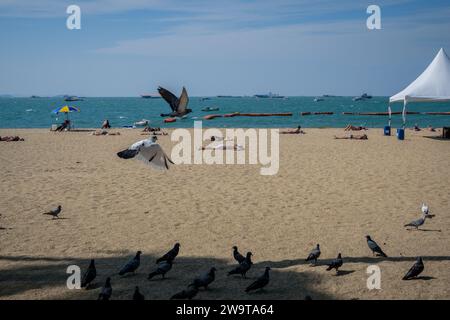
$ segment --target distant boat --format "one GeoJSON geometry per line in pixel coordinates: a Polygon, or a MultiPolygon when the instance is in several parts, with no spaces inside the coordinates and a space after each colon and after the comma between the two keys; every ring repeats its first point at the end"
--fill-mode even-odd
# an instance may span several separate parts
{"type": "Polygon", "coordinates": [[[161,97],[159,95],[153,94],[141,94],[141,98],[146,99],[160,99],[161,97]]]}
{"type": "Polygon", "coordinates": [[[267,94],[260,94],[254,95],[254,97],[264,99],[284,99],[285,97],[278,94],[274,94],[270,92],[267,94]]]}
{"type": "Polygon", "coordinates": [[[315,97],[314,102],[321,102],[325,100],[322,98],[316,98],[315,97]]]}
{"type": "Polygon", "coordinates": [[[83,101],[83,99],[79,97],[75,96],[65,96],[64,99],[64,101],[70,102],[79,101],[83,101]]]}
{"type": "Polygon", "coordinates": [[[368,93],[364,93],[364,94],[358,97],[355,97],[351,100],[356,101],[363,101],[368,99],[372,99],[372,96],[367,94],[368,93]]]}
{"type": "Polygon", "coordinates": [[[40,98],[40,96],[34,95],[32,95],[31,98],[33,99],[40,98]]]}
{"type": "Polygon", "coordinates": [[[203,97],[199,100],[201,101],[205,101],[210,100],[212,99],[209,97],[203,97]]]}
{"type": "Polygon", "coordinates": [[[135,126],[147,126],[149,123],[149,121],[145,119],[143,119],[134,123],[135,126]]]}
{"type": "Polygon", "coordinates": [[[215,111],[219,111],[220,110],[219,107],[206,107],[202,109],[202,111],[207,112],[215,111]]]}

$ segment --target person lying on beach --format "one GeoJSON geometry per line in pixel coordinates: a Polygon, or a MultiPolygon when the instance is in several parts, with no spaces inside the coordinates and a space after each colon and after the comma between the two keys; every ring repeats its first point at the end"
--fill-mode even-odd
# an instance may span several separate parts
{"type": "Polygon", "coordinates": [[[143,129],[143,132],[157,132],[161,131],[161,128],[157,127],[159,128],[154,128],[147,126],[143,129]]]}
{"type": "Polygon", "coordinates": [[[57,127],[55,131],[60,132],[66,129],[70,128],[70,120],[64,120],[64,121],[61,125],[57,127]]]}
{"type": "Polygon", "coordinates": [[[102,125],[102,128],[100,129],[110,129],[111,127],[111,126],[108,119],[105,119],[102,125]]]}
{"type": "Polygon", "coordinates": [[[366,134],[360,135],[353,135],[351,134],[350,136],[340,137],[335,136],[334,138],[337,139],[341,139],[358,140],[368,140],[368,136],[366,134]]]}
{"type": "Polygon", "coordinates": [[[159,132],[157,131],[153,131],[155,132],[144,132],[140,134],[143,135],[148,135],[163,136],[167,136],[168,134],[168,133],[163,131],[159,132]]]}
{"type": "Polygon", "coordinates": [[[343,129],[345,130],[343,131],[358,131],[367,130],[367,128],[362,126],[357,126],[349,125],[343,129]]]}
{"type": "Polygon", "coordinates": [[[430,132],[436,132],[436,129],[430,125],[429,124],[428,129],[430,132]]]}
{"type": "Polygon", "coordinates": [[[213,146],[201,147],[200,150],[229,150],[240,151],[244,150],[244,147],[235,143],[232,145],[222,144],[216,145],[218,146],[213,146]]]}
{"type": "Polygon", "coordinates": [[[305,134],[305,132],[301,129],[301,125],[300,127],[299,125],[297,129],[290,129],[285,131],[281,131],[280,134],[305,134]]]}
{"type": "Polygon", "coordinates": [[[120,132],[109,132],[105,130],[98,130],[92,133],[92,135],[96,136],[109,135],[113,136],[117,135],[120,135],[120,132]]]}
{"type": "Polygon", "coordinates": [[[232,139],[224,139],[223,137],[215,136],[211,136],[210,141],[214,142],[217,141],[232,141],[232,139]]]}
{"type": "Polygon", "coordinates": [[[20,136],[9,136],[1,137],[0,135],[0,141],[10,142],[19,141],[24,141],[24,139],[19,137],[20,136]]]}

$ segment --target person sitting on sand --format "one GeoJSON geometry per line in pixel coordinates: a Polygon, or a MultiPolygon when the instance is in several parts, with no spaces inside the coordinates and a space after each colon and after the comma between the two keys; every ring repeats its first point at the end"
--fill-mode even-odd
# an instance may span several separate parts
{"type": "Polygon", "coordinates": [[[436,132],[436,129],[430,125],[429,124],[428,129],[430,132],[436,132]]]}
{"type": "Polygon", "coordinates": [[[105,119],[102,125],[102,128],[100,129],[110,129],[111,127],[111,126],[108,119],[105,119]]]}
{"type": "Polygon", "coordinates": [[[333,138],[337,139],[341,139],[358,140],[368,140],[368,136],[366,134],[360,135],[352,135],[351,133],[351,135],[347,137],[348,136],[344,137],[338,137],[336,136],[333,138]]]}
{"type": "Polygon", "coordinates": [[[281,131],[280,134],[305,134],[305,133],[301,128],[301,126],[298,126],[297,129],[290,129],[285,131],[281,131]]]}
{"type": "Polygon", "coordinates": [[[66,129],[70,129],[70,120],[66,119],[61,125],[57,127],[55,131],[60,132],[66,129]]]}
{"type": "Polygon", "coordinates": [[[344,131],[358,131],[367,130],[367,128],[362,126],[354,126],[349,124],[348,126],[344,128],[344,131]]]}
{"type": "Polygon", "coordinates": [[[413,129],[413,130],[417,132],[421,131],[421,130],[417,123],[416,123],[413,129]]]}
{"type": "Polygon", "coordinates": [[[1,137],[0,135],[0,141],[11,142],[20,141],[24,141],[24,139],[19,137],[20,136],[11,136],[1,137]]]}
{"type": "Polygon", "coordinates": [[[159,128],[153,128],[149,126],[146,126],[143,130],[143,132],[157,132],[161,131],[161,128],[157,127],[159,128]]]}

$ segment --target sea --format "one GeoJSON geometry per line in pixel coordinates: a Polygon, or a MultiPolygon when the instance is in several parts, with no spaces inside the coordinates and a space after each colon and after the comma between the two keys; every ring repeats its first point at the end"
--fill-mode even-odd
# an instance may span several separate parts
{"type": "MultiPolygon", "coordinates": [[[[1,97],[0,102],[0,128],[50,128],[52,124],[61,123],[67,115],[51,113],[57,108],[65,105],[76,106],[81,111],[68,114],[75,128],[99,128],[104,119],[108,119],[113,128],[128,127],[143,119],[147,119],[152,127],[171,128],[192,128],[195,122],[203,119],[202,127],[231,128],[287,128],[301,126],[305,128],[341,128],[349,124],[374,128],[382,128],[388,124],[388,116],[375,116],[343,115],[343,112],[359,113],[376,112],[387,112],[389,97],[376,97],[362,101],[353,101],[352,97],[325,97],[323,101],[315,102],[313,97],[264,98],[246,97],[214,97],[210,98],[190,97],[189,106],[193,111],[184,119],[179,119],[173,123],[164,123],[161,113],[169,113],[170,109],[167,103],[162,99],[145,99],[138,97],[86,97],[83,101],[67,102],[61,97],[43,98],[23,98],[1,97]],[[242,117],[218,118],[211,120],[203,120],[204,115],[213,114],[227,114],[236,112],[245,113],[293,113],[292,117],[242,117]],[[333,115],[316,115],[302,116],[301,112],[333,112],[333,115]],[[201,110],[207,107],[219,108],[219,111],[207,112],[201,110]]],[[[450,126],[450,116],[417,114],[407,116],[407,126],[411,127],[416,124],[422,127],[432,126],[437,127],[450,126]]],[[[408,111],[421,112],[450,112],[450,102],[440,103],[413,103],[408,105],[408,111]]],[[[402,127],[402,115],[392,115],[392,127],[402,127]]],[[[401,102],[392,105],[392,112],[400,112],[404,106],[401,102]]]]}

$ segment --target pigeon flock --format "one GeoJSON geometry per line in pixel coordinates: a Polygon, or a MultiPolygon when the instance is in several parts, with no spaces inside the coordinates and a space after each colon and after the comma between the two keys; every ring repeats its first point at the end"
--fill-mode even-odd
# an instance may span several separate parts
{"type": "MultiPolygon", "coordinates": [[[[210,285],[215,281],[217,269],[212,266],[209,271],[199,275],[193,279],[186,288],[174,294],[170,299],[175,300],[182,299],[186,299],[190,300],[195,298],[201,288],[206,292],[210,285]]],[[[155,277],[160,275],[163,280],[173,267],[174,261],[179,254],[180,250],[180,243],[175,243],[173,248],[156,260],[156,267],[148,274],[148,280],[152,280],[155,277]]],[[[227,276],[238,275],[245,279],[253,264],[252,259],[252,252],[247,252],[245,256],[240,253],[237,246],[232,246],[232,255],[237,265],[227,273],[227,276]]],[[[137,251],[134,257],[129,260],[119,271],[118,275],[124,277],[130,274],[135,274],[141,263],[142,251],[137,251]]],[[[263,274],[243,290],[247,293],[250,293],[258,290],[262,290],[269,284],[270,280],[269,271],[272,269],[267,265],[263,274]]],[[[94,259],[92,259],[81,280],[81,287],[88,290],[97,276],[97,272],[94,259]]],[[[418,277],[424,270],[424,265],[422,257],[418,257],[415,263],[401,280],[410,280],[418,277]]],[[[423,204],[421,209],[422,213],[422,218],[405,225],[405,227],[411,227],[417,230],[425,223],[425,220],[433,218],[427,205],[423,204]]],[[[369,234],[366,237],[368,247],[373,255],[380,257],[387,258],[388,256],[369,234]]],[[[110,300],[113,290],[111,282],[111,277],[107,277],[104,285],[99,291],[98,300],[110,300]]],[[[338,276],[339,270],[344,264],[344,260],[340,252],[336,258],[324,264],[327,271],[335,270],[338,276]]],[[[319,244],[314,248],[304,260],[311,263],[311,266],[317,266],[318,259],[321,255],[321,249],[319,244]]],[[[58,219],[63,207],[60,204],[58,207],[49,211],[44,213],[44,215],[50,215],[54,219],[58,219]]],[[[145,300],[144,295],[140,291],[137,285],[132,296],[132,300],[145,300]]],[[[308,295],[307,299],[312,299],[308,295]]]]}

